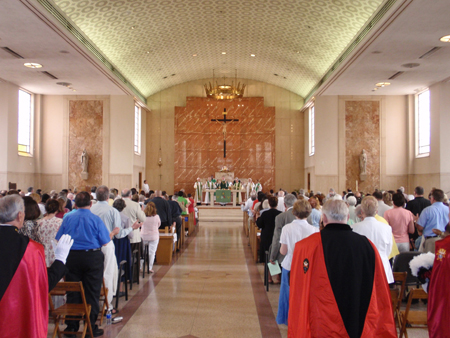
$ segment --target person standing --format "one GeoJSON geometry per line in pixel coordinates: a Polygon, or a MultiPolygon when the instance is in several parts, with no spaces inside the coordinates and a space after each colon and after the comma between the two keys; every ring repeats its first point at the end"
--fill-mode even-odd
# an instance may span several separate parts
{"type": "Polygon", "coordinates": [[[434,189],[431,194],[430,198],[431,206],[424,209],[418,218],[416,222],[417,231],[423,232],[423,241],[425,241],[423,247],[423,252],[435,252],[435,241],[439,239],[437,235],[433,232],[433,228],[444,232],[446,226],[449,222],[449,207],[443,204],[444,196],[444,192],[439,189],[434,189]]]}
{"type": "Polygon", "coordinates": [[[58,243],[55,250],[55,260],[47,270],[43,246],[18,232],[23,225],[25,213],[24,203],[20,195],[10,195],[0,199],[0,324],[2,337],[8,337],[47,338],[49,314],[48,307],[48,293],[52,290],[67,271],[65,265],[66,259],[73,242],[69,236],[63,236],[58,243]]]}
{"type": "MultiPolygon", "coordinates": [[[[127,236],[133,229],[137,229],[140,225],[136,224],[131,228],[125,229],[122,228],[122,222],[120,214],[118,210],[109,205],[108,201],[109,197],[109,188],[101,184],[96,191],[96,195],[98,202],[94,205],[90,209],[93,214],[99,216],[110,233],[111,239],[113,239],[115,235],[127,236]]],[[[114,315],[117,309],[113,309],[112,301],[115,294],[116,294],[118,270],[118,260],[116,257],[116,249],[113,240],[111,240],[107,245],[103,246],[102,251],[104,255],[104,271],[103,275],[106,286],[110,292],[108,292],[108,299],[109,309],[111,309],[114,315]]],[[[129,252],[124,255],[128,258],[126,259],[131,264],[131,252],[129,252]]]]}
{"type": "Polygon", "coordinates": [[[156,205],[152,202],[149,202],[145,209],[146,219],[142,225],[141,230],[141,236],[145,245],[148,244],[148,248],[149,270],[152,274],[154,271],[152,270],[156,251],[158,246],[159,240],[159,228],[161,224],[161,221],[157,213],[156,205]]]}
{"type": "Polygon", "coordinates": [[[386,223],[381,222],[376,219],[378,204],[377,199],[371,196],[367,196],[362,200],[361,207],[361,215],[364,220],[353,225],[353,231],[368,238],[376,247],[383,263],[385,270],[385,272],[388,283],[393,283],[394,279],[391,266],[389,262],[389,257],[391,253],[394,241],[392,233],[392,228],[386,223]]]}
{"type": "Polygon", "coordinates": [[[396,338],[397,334],[393,316],[389,287],[386,279],[382,262],[375,246],[365,237],[353,232],[348,223],[348,208],[343,200],[331,200],[326,201],[322,209],[324,229],[296,243],[291,265],[288,328],[288,338],[306,337],[353,337],[370,338],[375,337],[396,338]]]}
{"type": "Polygon", "coordinates": [[[414,224],[413,215],[410,211],[403,208],[405,201],[404,197],[402,193],[394,193],[393,196],[393,202],[394,206],[393,209],[388,210],[384,213],[384,217],[390,226],[391,226],[395,241],[397,245],[399,252],[408,252],[410,249],[410,245],[408,233],[413,234],[415,229],[414,224]]]}
{"type": "Polygon", "coordinates": [[[195,194],[194,200],[196,204],[197,205],[201,205],[202,199],[203,186],[201,181],[200,178],[197,178],[197,180],[194,184],[195,194]]]}
{"type": "Polygon", "coordinates": [[[278,202],[277,198],[273,196],[269,196],[268,201],[270,209],[267,210],[257,219],[256,224],[261,230],[260,256],[260,262],[266,262],[265,257],[265,251],[268,251],[271,245],[275,227],[275,219],[281,212],[277,208],[278,202]]]}
{"type": "MultiPolygon", "coordinates": [[[[77,211],[68,215],[64,218],[61,226],[56,235],[58,241],[63,235],[68,234],[73,238],[74,242],[67,258],[67,267],[69,271],[66,276],[66,281],[82,282],[87,303],[91,305],[90,320],[92,324],[93,334],[96,337],[103,335],[103,330],[94,324],[96,321],[100,310],[99,305],[100,290],[102,286],[104,265],[104,255],[100,248],[112,241],[109,233],[100,217],[93,214],[90,210],[92,204],[90,194],[86,192],[79,192],[75,198],[75,203],[77,211]]],[[[66,319],[67,328],[64,331],[77,332],[79,329],[79,321],[66,319]]],[[[76,293],[70,293],[67,297],[67,303],[81,303],[81,296],[76,293]]]]}
{"type": "Polygon", "coordinates": [[[146,179],[145,181],[144,179],[143,185],[143,189],[146,195],[147,194],[148,194],[150,190],[149,186],[146,179]]]}

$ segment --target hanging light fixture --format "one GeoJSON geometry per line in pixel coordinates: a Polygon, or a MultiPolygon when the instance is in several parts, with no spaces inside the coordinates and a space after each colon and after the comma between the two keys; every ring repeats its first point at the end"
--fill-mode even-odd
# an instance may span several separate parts
{"type": "Polygon", "coordinates": [[[213,84],[216,83],[216,87],[215,85],[214,88],[210,81],[209,84],[209,88],[206,84],[204,85],[206,92],[207,97],[219,100],[229,100],[237,98],[242,98],[243,96],[246,85],[242,83],[242,88],[240,82],[235,87],[234,85],[237,81],[237,70],[235,70],[235,81],[230,84],[225,84],[225,76],[224,79],[224,83],[220,86],[216,80],[215,82],[215,74],[213,69],[213,84]]]}
{"type": "Polygon", "coordinates": [[[160,168],[162,165],[162,151],[160,146],[158,154],[158,159],[157,163],[160,168]]]}

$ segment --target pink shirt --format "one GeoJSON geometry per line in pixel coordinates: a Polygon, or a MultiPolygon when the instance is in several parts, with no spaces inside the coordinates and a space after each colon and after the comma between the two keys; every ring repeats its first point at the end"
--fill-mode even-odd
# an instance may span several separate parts
{"type": "Polygon", "coordinates": [[[384,217],[391,227],[396,243],[409,243],[409,238],[408,233],[414,233],[413,215],[410,211],[405,209],[401,207],[395,207],[391,209],[384,212],[384,217]]]}
{"type": "Polygon", "coordinates": [[[146,218],[141,227],[141,238],[146,241],[151,241],[160,239],[159,238],[159,226],[161,225],[161,221],[159,215],[154,215],[156,216],[146,217],[146,218]]]}

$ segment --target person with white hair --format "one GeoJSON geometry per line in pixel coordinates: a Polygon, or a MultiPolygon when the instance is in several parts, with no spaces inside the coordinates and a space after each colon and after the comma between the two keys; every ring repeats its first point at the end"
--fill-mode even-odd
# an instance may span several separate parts
{"type": "Polygon", "coordinates": [[[361,209],[364,220],[353,225],[353,231],[361,235],[365,236],[370,240],[371,240],[376,247],[379,253],[385,269],[385,272],[388,283],[393,283],[394,279],[391,267],[389,261],[389,257],[391,253],[393,245],[393,238],[392,229],[389,225],[379,221],[375,218],[378,208],[378,202],[376,198],[372,196],[367,196],[362,200],[361,209]]]}
{"type": "Polygon", "coordinates": [[[296,243],[291,265],[290,280],[289,317],[288,334],[289,338],[304,337],[373,337],[396,338],[397,334],[393,316],[389,286],[384,275],[382,262],[375,246],[365,237],[354,232],[348,224],[348,207],[343,200],[327,200],[322,208],[324,229],[296,243]]]}
{"type": "Polygon", "coordinates": [[[198,177],[196,182],[194,184],[195,193],[194,200],[196,204],[197,205],[201,204],[202,200],[203,186],[200,177],[198,177]]]}
{"type": "Polygon", "coordinates": [[[348,196],[346,200],[349,206],[349,219],[351,219],[354,223],[359,222],[355,219],[357,219],[355,211],[357,202],[356,197],[352,196],[348,196]]]}
{"type": "Polygon", "coordinates": [[[19,337],[36,338],[47,337],[49,315],[48,306],[48,294],[56,285],[66,272],[65,263],[73,242],[70,236],[61,237],[55,249],[55,260],[47,270],[44,247],[40,244],[19,233],[17,230],[23,226],[25,211],[23,199],[18,195],[9,195],[0,199],[0,265],[1,269],[0,280],[0,324],[2,337],[19,337]]]}

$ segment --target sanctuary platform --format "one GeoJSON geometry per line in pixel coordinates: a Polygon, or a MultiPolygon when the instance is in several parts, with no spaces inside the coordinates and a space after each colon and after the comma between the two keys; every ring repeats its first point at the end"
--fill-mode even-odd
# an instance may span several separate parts
{"type": "Polygon", "coordinates": [[[198,209],[199,217],[199,221],[203,223],[204,222],[241,222],[242,224],[243,218],[243,213],[240,207],[224,206],[225,207],[215,206],[216,207],[199,206],[198,209]]]}

